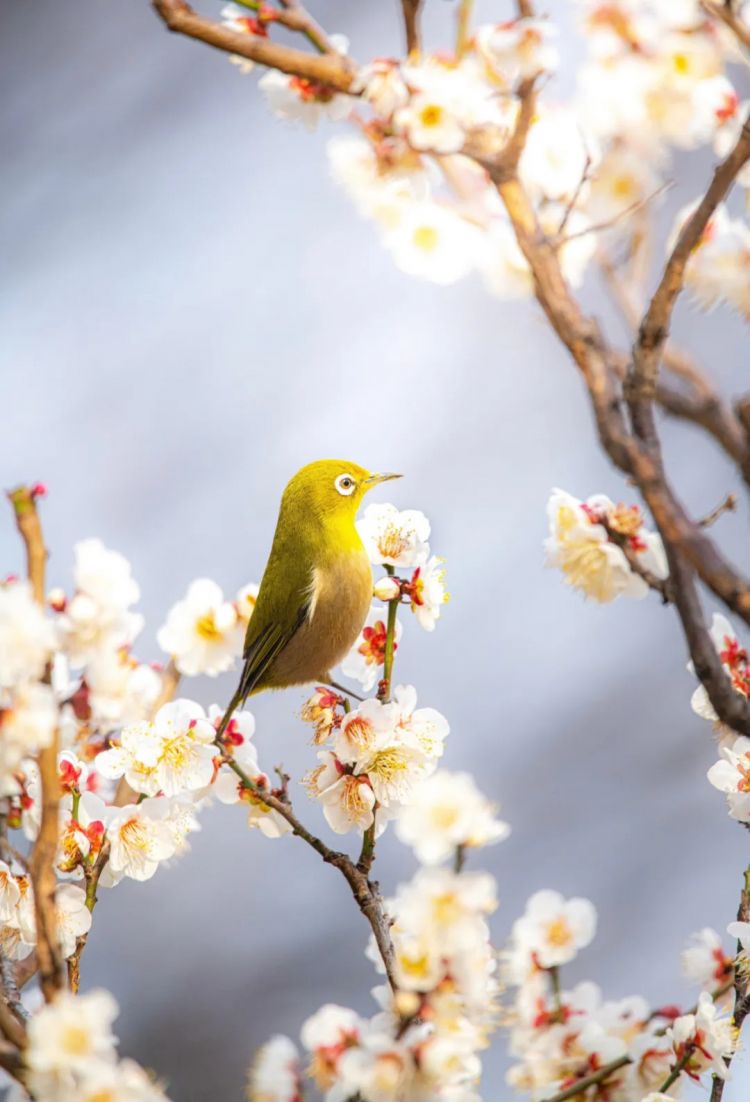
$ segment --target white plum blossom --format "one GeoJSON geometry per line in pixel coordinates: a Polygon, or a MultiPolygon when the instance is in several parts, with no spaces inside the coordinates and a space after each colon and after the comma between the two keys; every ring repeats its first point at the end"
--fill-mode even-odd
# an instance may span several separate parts
{"type": "Polygon", "coordinates": [[[300,1102],[300,1083],[299,1054],[295,1045],[287,1036],[276,1035],[260,1048],[256,1055],[249,1073],[248,1088],[248,1097],[251,1102],[300,1102]]]}
{"type": "Polygon", "coordinates": [[[528,900],[524,914],[513,924],[512,939],[517,948],[540,968],[552,968],[572,961],[580,950],[590,944],[596,932],[596,910],[589,900],[581,898],[566,899],[559,893],[552,890],[543,890],[536,893],[528,900]]]}
{"type": "MultiPolygon", "coordinates": [[[[323,117],[336,122],[344,119],[352,109],[352,102],[349,96],[333,92],[328,86],[297,76],[289,75],[273,69],[268,69],[257,83],[272,113],[284,121],[301,123],[309,130],[315,130],[323,117]]],[[[347,53],[348,43],[343,35],[331,35],[330,40],[339,53],[347,53]]]]}
{"type": "Polygon", "coordinates": [[[161,691],[161,677],[155,669],[132,658],[124,647],[116,650],[104,649],[97,651],[88,662],[86,668],[86,682],[89,692],[88,698],[92,721],[105,734],[119,726],[138,723],[149,714],[161,691]]]}
{"type": "Polygon", "coordinates": [[[20,890],[10,868],[4,861],[0,861],[0,922],[8,922],[14,919],[20,898],[20,890]]]}
{"type": "Polygon", "coordinates": [[[157,636],[159,645],[172,659],[178,671],[187,676],[202,674],[214,676],[232,668],[242,651],[244,636],[244,627],[235,605],[225,600],[219,585],[208,579],[198,579],[190,584],[185,598],[173,606],[157,636]]]}
{"type": "Polygon", "coordinates": [[[397,835],[402,842],[413,847],[420,862],[430,865],[440,863],[451,858],[459,847],[474,848],[503,840],[510,832],[509,825],[495,818],[495,808],[480,792],[470,774],[439,770],[416,787],[407,806],[400,813],[396,827],[397,835]]]}
{"type": "Polygon", "coordinates": [[[662,580],[667,574],[666,559],[660,537],[646,528],[637,507],[617,506],[603,495],[597,495],[584,502],[561,490],[553,490],[547,507],[550,535],[546,543],[547,563],[561,569],[568,585],[581,590],[588,596],[602,603],[610,602],[620,596],[643,598],[648,592],[647,583],[631,567],[621,546],[614,542],[608,528],[635,554],[643,567],[662,580]]]}
{"type": "Polygon", "coordinates": [[[413,148],[442,154],[458,152],[464,144],[465,134],[463,126],[451,109],[450,103],[441,98],[440,93],[420,92],[411,98],[407,104],[395,113],[395,123],[398,130],[404,134],[413,148]]]}
{"type": "Polygon", "coordinates": [[[322,764],[309,774],[306,783],[311,796],[317,797],[321,804],[325,818],[332,830],[342,835],[352,829],[367,830],[374,822],[375,795],[367,777],[356,776],[345,768],[331,751],[323,751],[317,755],[322,764]]]}
{"type": "Polygon", "coordinates": [[[311,1061],[308,1073],[320,1091],[326,1091],[332,1087],[338,1074],[340,1058],[351,1047],[358,1044],[367,1025],[353,1010],[334,1004],[325,1004],[303,1023],[300,1034],[302,1043],[311,1055],[311,1061]]]}
{"type": "Polygon", "coordinates": [[[395,265],[406,274],[419,277],[441,285],[449,285],[462,279],[477,266],[482,253],[482,239],[479,230],[449,207],[430,200],[404,203],[399,220],[384,232],[383,242],[387,250],[392,254],[395,265]]]}
{"type": "MultiPolygon", "coordinates": [[[[376,684],[383,667],[386,638],[385,610],[377,605],[372,605],[363,628],[348,655],[342,660],[340,668],[344,676],[358,681],[365,692],[369,692],[376,684]]],[[[397,619],[394,640],[396,649],[400,641],[402,630],[401,623],[397,619]]]]}
{"type": "Polygon", "coordinates": [[[732,962],[723,949],[720,935],[711,928],[707,927],[695,933],[683,950],[681,956],[682,971],[690,979],[704,989],[712,992],[718,989],[732,973],[732,962]]]}
{"type": "Polygon", "coordinates": [[[54,627],[42,608],[34,599],[29,585],[26,581],[12,580],[0,583],[0,689],[11,689],[21,684],[41,678],[56,642],[54,627]]]}
{"type": "Polygon", "coordinates": [[[93,1061],[114,1062],[116,1040],[110,1027],[118,1013],[117,1003],[108,991],[95,990],[77,997],[66,991],[60,991],[52,1002],[47,1004],[32,1017],[28,1025],[29,1042],[25,1057],[26,1063],[31,1073],[30,1085],[33,1091],[35,1078],[47,1074],[86,1072],[93,1061]]]}
{"type": "MultiPolygon", "coordinates": [[[[750,696],[750,668],[747,651],[741,644],[736,633],[727,619],[721,614],[715,613],[712,618],[710,633],[711,639],[721,659],[724,668],[735,690],[741,695],[746,697],[750,696]]],[[[700,684],[696,688],[691,699],[692,710],[703,719],[718,725],[718,717],[711,703],[704,685],[700,684]]],[[[687,667],[694,673],[692,662],[687,667]]]]}
{"type": "Polygon", "coordinates": [[[709,993],[704,991],[700,996],[696,1012],[678,1017],[667,1031],[667,1037],[672,1043],[677,1062],[686,1059],[685,1067],[690,1074],[697,1075],[707,1070],[722,1079],[727,1077],[728,1071],[726,1059],[732,1055],[736,1047],[737,1033],[730,1016],[722,1016],[709,993]]]}
{"type": "Polygon", "coordinates": [[[482,57],[498,76],[510,82],[535,76],[541,73],[555,71],[559,62],[559,52],[553,43],[559,32],[549,20],[530,18],[519,18],[505,23],[481,26],[476,33],[477,47],[482,57]]]}
{"type": "Polygon", "coordinates": [[[88,933],[92,923],[91,911],[86,904],[86,892],[71,884],[63,884],[58,887],[55,898],[56,929],[63,958],[69,958],[75,951],[77,938],[88,933]]]}
{"type": "Polygon", "coordinates": [[[64,647],[72,666],[83,666],[102,648],[117,649],[131,644],[143,626],[143,618],[129,610],[140,598],[139,587],[132,577],[130,564],[120,553],[107,548],[97,538],[80,541],[74,548],[74,593],[60,615],[59,621],[64,637],[64,647]]]}
{"type": "Polygon", "coordinates": [[[741,822],[750,822],[750,739],[744,736],[739,736],[729,745],[723,745],[720,749],[721,758],[709,770],[707,776],[710,783],[720,791],[726,794],[729,813],[732,818],[741,822]]]}
{"type": "Polygon", "coordinates": [[[426,562],[429,555],[430,522],[422,512],[415,510],[399,510],[391,504],[373,504],[368,506],[357,522],[357,529],[373,565],[389,565],[396,568],[415,567],[426,562]]]}
{"type": "Polygon", "coordinates": [[[437,556],[432,556],[424,564],[416,567],[408,587],[412,611],[421,627],[428,631],[434,630],[437,621],[440,617],[442,605],[448,602],[449,596],[444,583],[445,573],[444,560],[437,556]]]}
{"type": "Polygon", "coordinates": [[[235,602],[238,617],[246,626],[254,612],[260,587],[257,583],[248,583],[238,591],[235,602]]]}
{"type": "Polygon", "coordinates": [[[24,758],[34,755],[41,749],[50,745],[59,721],[59,713],[53,690],[47,684],[31,682],[16,690],[4,708],[0,708],[0,789],[4,794],[15,790],[13,775],[24,758]]]}
{"type": "Polygon", "coordinates": [[[390,118],[396,110],[405,106],[409,99],[409,91],[401,73],[398,63],[392,59],[377,59],[360,69],[353,91],[360,91],[363,97],[381,117],[390,118]]]}
{"type": "Polygon", "coordinates": [[[110,855],[106,871],[115,883],[124,876],[141,882],[150,879],[156,871],[160,862],[172,857],[177,849],[174,834],[167,820],[170,812],[169,802],[163,798],[148,798],[139,803],[102,811],[110,844],[110,855]]]}

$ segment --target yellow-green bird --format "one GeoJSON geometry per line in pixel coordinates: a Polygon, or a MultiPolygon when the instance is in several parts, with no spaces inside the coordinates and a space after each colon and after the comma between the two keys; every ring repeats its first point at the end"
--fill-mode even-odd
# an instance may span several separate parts
{"type": "Polygon", "coordinates": [[[376,485],[400,475],[371,473],[355,463],[332,459],[313,462],[299,470],[284,489],[273,543],[245,639],[244,668],[237,688],[216,735],[221,737],[233,711],[255,692],[318,681],[330,683],[330,673],[354,644],[363,626],[371,604],[373,583],[370,563],[354,522],[363,496],[376,485]]]}

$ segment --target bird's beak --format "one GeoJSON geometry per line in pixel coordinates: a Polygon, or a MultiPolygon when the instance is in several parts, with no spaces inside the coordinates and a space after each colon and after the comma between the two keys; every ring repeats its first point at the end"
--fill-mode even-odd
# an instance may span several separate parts
{"type": "Polygon", "coordinates": [[[402,474],[393,473],[372,473],[364,481],[366,485],[371,486],[387,481],[397,479],[402,477],[402,474]]]}

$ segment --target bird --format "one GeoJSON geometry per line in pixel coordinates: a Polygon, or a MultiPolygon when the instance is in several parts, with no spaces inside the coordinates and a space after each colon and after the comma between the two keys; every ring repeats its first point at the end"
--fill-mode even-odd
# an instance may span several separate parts
{"type": "Polygon", "coordinates": [[[363,627],[371,604],[373,585],[371,564],[354,521],[365,493],[382,483],[402,476],[394,473],[373,473],[352,462],[326,458],[303,466],[289,481],[283,493],[272,546],[245,637],[243,669],[238,686],[217,729],[217,741],[221,738],[235,710],[244,704],[249,696],[268,689],[279,689],[316,681],[331,684],[331,671],[351,649],[363,627]]]}

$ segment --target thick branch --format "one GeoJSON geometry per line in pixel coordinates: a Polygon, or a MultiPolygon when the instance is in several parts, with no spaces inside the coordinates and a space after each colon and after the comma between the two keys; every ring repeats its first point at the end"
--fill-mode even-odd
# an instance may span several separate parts
{"type": "Polygon", "coordinates": [[[420,36],[419,21],[420,11],[423,0],[401,0],[406,42],[407,54],[417,53],[420,49],[421,41],[420,36]]]}
{"type": "Polygon", "coordinates": [[[337,52],[315,55],[215,23],[199,15],[183,0],[153,0],[153,7],[169,29],[205,43],[223,51],[246,58],[259,64],[324,85],[342,93],[349,92],[355,75],[348,61],[337,52]]]}

